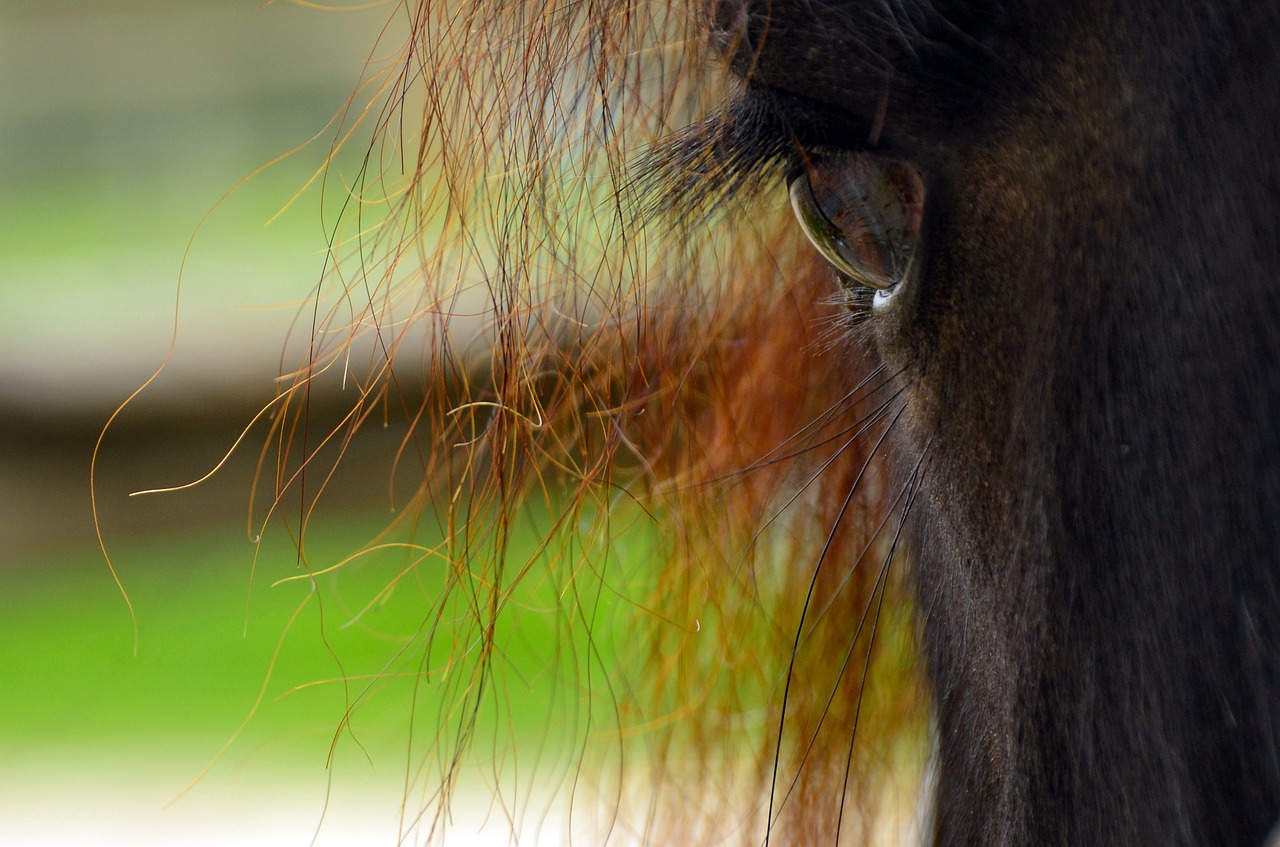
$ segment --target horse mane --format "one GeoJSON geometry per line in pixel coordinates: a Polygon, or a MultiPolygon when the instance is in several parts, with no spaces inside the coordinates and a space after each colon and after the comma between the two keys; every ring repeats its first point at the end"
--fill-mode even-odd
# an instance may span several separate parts
{"type": "Polygon", "coordinates": [[[396,586],[424,584],[422,627],[382,682],[404,676],[416,712],[401,839],[442,841],[460,786],[476,769],[515,832],[538,826],[537,788],[560,784],[547,801],[620,843],[826,842],[821,833],[866,837],[913,803],[919,769],[909,752],[922,744],[924,693],[916,673],[909,603],[893,562],[907,495],[878,446],[900,408],[883,373],[858,367],[860,341],[825,269],[794,231],[776,173],[687,142],[691,133],[750,131],[748,118],[724,107],[730,77],[707,57],[708,25],[699,12],[658,2],[517,3],[406,4],[407,38],[364,81],[370,106],[349,112],[338,138],[373,137],[331,238],[331,267],[319,288],[306,355],[282,382],[261,464],[262,520],[295,514],[300,560],[314,573],[330,565],[307,559],[307,538],[339,465],[370,426],[394,422],[403,436],[393,458],[396,517],[370,548],[394,544],[405,550],[396,586]],[[313,398],[345,384],[338,424],[321,429],[313,398]],[[545,645],[511,644],[511,621],[535,619],[548,633],[545,645]],[[510,654],[523,649],[546,669],[542,681],[513,677],[510,654]],[[550,684],[553,695],[528,728],[529,691],[550,684]]]}

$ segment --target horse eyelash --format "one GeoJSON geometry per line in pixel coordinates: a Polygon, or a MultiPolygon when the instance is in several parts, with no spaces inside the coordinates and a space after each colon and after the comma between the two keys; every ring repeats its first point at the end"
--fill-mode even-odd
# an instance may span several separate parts
{"type": "Polygon", "coordinates": [[[634,181],[648,200],[645,216],[649,218],[671,215],[684,220],[709,215],[731,200],[744,199],[763,192],[773,183],[785,177],[798,166],[799,157],[796,144],[780,119],[765,105],[752,98],[740,96],[735,98],[714,115],[656,142],[637,163],[634,181]]]}

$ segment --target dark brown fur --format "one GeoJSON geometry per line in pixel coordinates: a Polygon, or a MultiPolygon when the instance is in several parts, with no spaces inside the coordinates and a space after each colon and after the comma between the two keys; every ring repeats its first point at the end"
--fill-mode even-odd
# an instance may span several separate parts
{"type": "Polygon", "coordinates": [[[914,162],[929,185],[923,270],[864,330],[907,394],[907,411],[893,435],[899,468],[923,467],[909,521],[917,597],[939,728],[935,841],[941,845],[1258,845],[1280,814],[1280,194],[1280,10],[1266,3],[1044,2],[725,0],[714,9],[717,42],[747,86],[745,97],[767,105],[801,144],[817,149],[873,149],[914,162]]]}

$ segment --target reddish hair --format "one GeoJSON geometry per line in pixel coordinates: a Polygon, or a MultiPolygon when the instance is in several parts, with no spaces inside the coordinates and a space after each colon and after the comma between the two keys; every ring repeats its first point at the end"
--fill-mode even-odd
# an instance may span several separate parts
{"type": "Polygon", "coordinates": [[[892,565],[903,505],[878,446],[896,411],[882,375],[868,369],[829,275],[791,225],[780,187],[758,202],[742,187],[753,178],[704,157],[663,165],[667,181],[717,184],[702,212],[664,211],[663,192],[689,201],[689,190],[635,174],[655,142],[715,113],[729,89],[726,75],[705,59],[702,13],[659,3],[424,3],[414,6],[400,60],[370,74],[373,107],[352,111],[339,139],[368,119],[375,135],[333,242],[333,269],[317,302],[314,339],[277,398],[262,466],[270,514],[302,497],[299,545],[304,563],[308,524],[340,457],[370,419],[404,421],[395,474],[422,480],[387,534],[407,546],[405,571],[433,569],[443,587],[424,610],[420,655],[431,657],[440,684],[415,683],[416,699],[440,698],[440,716],[405,795],[424,796],[420,829],[441,838],[459,769],[509,746],[502,724],[482,738],[480,712],[509,713],[511,690],[495,678],[507,617],[521,615],[519,586],[537,582],[559,598],[556,673],[567,675],[589,718],[559,765],[587,803],[629,841],[831,843],[833,832],[866,837],[885,815],[887,792],[913,782],[903,751],[920,740],[922,691],[913,666],[908,600],[892,565]],[[333,430],[317,432],[312,393],[338,373],[357,389],[333,430]],[[537,551],[514,551],[511,530],[531,503],[546,515],[537,551]],[[593,600],[616,595],[613,625],[637,637],[606,648],[593,600]],[[619,526],[648,525],[645,555],[615,555],[619,526]],[[434,524],[444,542],[423,541],[434,524]]]}

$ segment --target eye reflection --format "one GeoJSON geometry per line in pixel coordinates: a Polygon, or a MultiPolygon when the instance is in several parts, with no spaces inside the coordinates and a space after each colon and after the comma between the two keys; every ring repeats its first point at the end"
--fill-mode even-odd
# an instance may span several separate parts
{"type": "Polygon", "coordinates": [[[789,192],[792,206],[806,236],[830,263],[851,283],[877,290],[876,304],[880,304],[911,271],[918,248],[924,199],[924,184],[913,166],[860,153],[848,153],[807,162],[805,170],[790,181],[789,192]]]}

